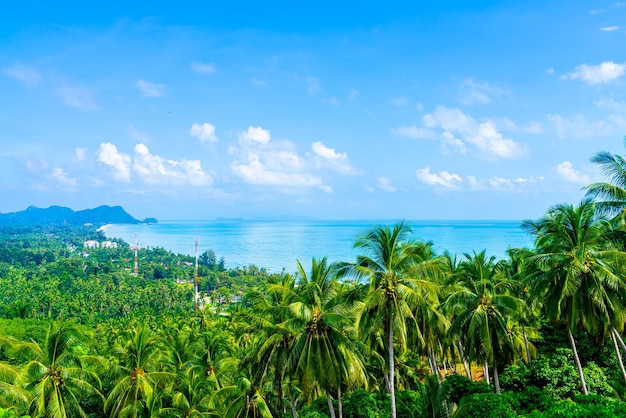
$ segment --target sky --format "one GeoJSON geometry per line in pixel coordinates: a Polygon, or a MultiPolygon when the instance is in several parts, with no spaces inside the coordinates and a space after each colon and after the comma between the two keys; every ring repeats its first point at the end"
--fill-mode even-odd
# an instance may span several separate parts
{"type": "Polygon", "coordinates": [[[536,219],[558,203],[578,203],[584,196],[583,185],[606,179],[589,158],[601,150],[623,155],[626,126],[626,2],[533,0],[526,1],[248,2],[66,2],[4,0],[0,22],[0,213],[57,205],[79,210],[104,205],[122,205],[133,217],[166,220],[255,219],[287,216],[333,219],[536,219]]]}

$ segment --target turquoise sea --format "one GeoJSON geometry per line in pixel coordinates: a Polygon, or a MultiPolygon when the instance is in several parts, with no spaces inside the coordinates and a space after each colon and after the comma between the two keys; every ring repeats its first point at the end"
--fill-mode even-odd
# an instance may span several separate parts
{"type": "MultiPolygon", "coordinates": [[[[157,224],[142,225],[115,224],[104,227],[106,236],[110,238],[120,238],[133,245],[135,241],[135,233],[140,247],[161,247],[176,253],[193,255],[195,251],[195,237],[198,237],[199,254],[211,248],[219,258],[224,257],[228,268],[247,266],[252,264],[267,269],[272,272],[280,272],[284,268],[289,272],[294,272],[297,259],[308,269],[312,257],[320,258],[326,256],[331,261],[353,261],[358,253],[353,247],[355,239],[375,226],[394,223],[383,221],[164,221],[157,224]]],[[[410,221],[415,239],[433,242],[435,250],[439,253],[447,250],[460,256],[466,252],[486,250],[488,254],[504,259],[506,249],[510,247],[528,247],[532,245],[531,237],[521,230],[519,221],[410,221]]]]}

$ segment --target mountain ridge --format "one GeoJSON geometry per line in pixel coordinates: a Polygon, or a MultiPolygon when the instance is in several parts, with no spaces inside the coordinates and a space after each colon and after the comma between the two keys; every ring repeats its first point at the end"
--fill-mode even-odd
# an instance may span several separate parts
{"type": "Polygon", "coordinates": [[[62,206],[54,205],[47,208],[39,208],[34,206],[30,206],[26,209],[22,211],[7,213],[0,213],[0,225],[16,224],[17,225],[39,225],[62,224],[70,224],[74,225],[91,224],[98,226],[112,223],[125,224],[138,224],[142,222],[129,214],[120,206],[116,206],[102,205],[95,208],[76,211],[62,206]]]}

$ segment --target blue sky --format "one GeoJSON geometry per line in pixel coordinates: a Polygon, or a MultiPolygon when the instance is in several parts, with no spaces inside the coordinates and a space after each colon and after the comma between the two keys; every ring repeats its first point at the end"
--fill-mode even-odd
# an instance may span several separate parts
{"type": "Polygon", "coordinates": [[[3,3],[0,30],[0,213],[60,204],[78,210],[105,204],[122,206],[134,216],[176,220],[227,217],[255,218],[286,215],[336,219],[523,219],[540,217],[553,203],[577,202],[584,196],[581,186],[604,178],[589,158],[600,149],[624,155],[626,122],[626,2],[581,1],[381,2],[147,2],[89,2],[90,8],[66,2],[7,1],[3,3]]]}

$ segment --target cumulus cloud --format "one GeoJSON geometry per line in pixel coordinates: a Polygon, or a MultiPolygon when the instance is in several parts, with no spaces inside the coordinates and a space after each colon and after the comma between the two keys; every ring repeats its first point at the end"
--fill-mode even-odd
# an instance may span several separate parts
{"type": "Polygon", "coordinates": [[[131,157],[126,154],[120,153],[115,145],[111,143],[106,142],[100,144],[98,151],[96,153],[98,161],[108,166],[112,169],[112,174],[115,180],[126,182],[130,182],[131,178],[131,170],[130,166],[131,162],[131,157]]]}
{"type": "Polygon", "coordinates": [[[325,183],[317,171],[335,171],[345,174],[353,174],[357,172],[349,162],[347,154],[339,152],[317,140],[311,146],[311,151],[303,154],[298,153],[297,148],[290,140],[271,141],[270,131],[260,127],[250,126],[247,130],[239,134],[239,146],[229,148],[229,153],[235,157],[230,166],[231,171],[244,181],[251,184],[292,187],[316,187],[323,191],[328,193],[332,192],[332,187],[325,183]]]}
{"type": "Polygon", "coordinates": [[[135,153],[133,161],[133,171],[148,184],[175,184],[173,185],[188,184],[194,186],[200,186],[212,184],[212,178],[202,169],[200,160],[188,160],[184,159],[179,161],[167,159],[155,154],[151,154],[148,148],[145,144],[140,143],[136,145],[134,149],[135,153]]]}
{"type": "Polygon", "coordinates": [[[212,184],[213,178],[203,170],[200,161],[183,159],[179,160],[166,159],[161,156],[151,153],[145,144],[140,143],[135,146],[133,156],[119,152],[116,146],[110,143],[102,143],[97,153],[97,160],[111,168],[114,179],[124,182],[131,182],[131,175],[135,175],[146,184],[180,185],[203,186],[212,184]]]}
{"type": "Polygon", "coordinates": [[[457,174],[446,171],[441,171],[437,173],[431,173],[429,167],[426,167],[421,169],[416,170],[416,177],[422,182],[428,185],[435,186],[441,186],[448,189],[455,188],[463,181],[461,177],[457,174]]]}
{"type": "Polygon", "coordinates": [[[165,85],[148,82],[143,80],[139,80],[136,84],[136,86],[142,93],[143,97],[160,97],[164,96],[165,90],[165,85]]]}
{"type": "Polygon", "coordinates": [[[40,75],[34,68],[23,65],[19,63],[15,63],[13,66],[4,68],[3,71],[4,74],[17,80],[30,87],[33,87],[38,85],[41,79],[40,75]]]}
{"type": "Polygon", "coordinates": [[[495,98],[501,97],[508,94],[508,90],[497,87],[491,85],[486,82],[477,82],[470,78],[469,78],[464,80],[460,87],[460,92],[459,94],[461,103],[466,105],[481,104],[488,104],[495,98]]]}
{"type": "Polygon", "coordinates": [[[586,175],[575,169],[573,165],[570,161],[564,161],[556,166],[556,170],[559,176],[568,182],[585,185],[590,183],[590,178],[586,175]]]}
{"type": "Polygon", "coordinates": [[[68,85],[66,84],[61,86],[57,89],[57,93],[66,105],[78,108],[82,110],[89,111],[97,109],[97,105],[93,97],[93,92],[85,87],[77,85],[68,85]]]}
{"type": "Polygon", "coordinates": [[[341,153],[332,148],[329,148],[320,141],[316,141],[310,146],[315,156],[320,157],[317,162],[326,167],[346,174],[355,174],[356,172],[355,168],[349,163],[347,153],[341,153]]]}
{"type": "Polygon", "coordinates": [[[58,186],[71,188],[76,187],[77,183],[77,179],[69,177],[67,173],[61,168],[54,168],[48,177],[51,180],[58,186]]]}
{"type": "Polygon", "coordinates": [[[190,127],[189,135],[197,138],[201,141],[206,141],[212,143],[218,141],[218,137],[214,134],[216,129],[215,126],[209,123],[205,123],[201,124],[195,123],[190,127]]]}
{"type": "Polygon", "coordinates": [[[397,189],[388,178],[384,177],[378,177],[377,180],[377,186],[381,189],[388,192],[395,192],[398,190],[397,189]]]}
{"type": "Polygon", "coordinates": [[[600,29],[601,31],[610,32],[615,31],[621,28],[618,26],[605,26],[607,27],[603,27],[600,29]]]}
{"type": "Polygon", "coordinates": [[[522,144],[504,136],[497,130],[493,121],[479,122],[459,109],[454,109],[438,106],[433,113],[424,116],[424,123],[428,129],[442,129],[441,136],[445,145],[451,145],[457,149],[463,151],[466,143],[473,145],[480,155],[488,159],[501,158],[519,158],[527,154],[527,148],[522,144]]]}
{"type": "Polygon", "coordinates": [[[191,65],[192,70],[197,73],[204,74],[212,74],[216,72],[217,70],[216,66],[212,63],[193,62],[191,65]]]}
{"type": "Polygon", "coordinates": [[[576,67],[574,71],[563,75],[561,78],[565,79],[578,80],[591,85],[608,83],[622,76],[626,69],[626,63],[623,64],[615,63],[611,61],[607,61],[596,65],[592,65],[582,64],[576,67]]]}
{"type": "Polygon", "coordinates": [[[270,131],[259,127],[249,126],[247,130],[239,135],[240,142],[255,142],[261,144],[268,144],[271,138],[270,131]]]}

